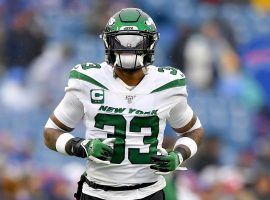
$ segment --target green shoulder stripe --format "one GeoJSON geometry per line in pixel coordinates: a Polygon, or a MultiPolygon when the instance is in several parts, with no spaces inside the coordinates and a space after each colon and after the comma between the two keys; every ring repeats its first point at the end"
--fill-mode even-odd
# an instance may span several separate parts
{"type": "Polygon", "coordinates": [[[152,91],[151,93],[159,92],[167,89],[176,87],[185,86],[185,78],[183,79],[178,79],[170,82],[152,91]]]}
{"type": "Polygon", "coordinates": [[[70,74],[69,78],[78,79],[85,81],[100,87],[107,90],[109,89],[94,79],[84,74],[74,70],[73,69],[70,73],[70,74]]]}

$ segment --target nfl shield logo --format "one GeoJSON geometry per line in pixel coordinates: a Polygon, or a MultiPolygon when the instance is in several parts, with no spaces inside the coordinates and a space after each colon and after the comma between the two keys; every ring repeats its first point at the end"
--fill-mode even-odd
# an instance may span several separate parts
{"type": "Polygon", "coordinates": [[[137,96],[133,95],[126,95],[126,99],[129,104],[132,103],[133,99],[137,96]]]}

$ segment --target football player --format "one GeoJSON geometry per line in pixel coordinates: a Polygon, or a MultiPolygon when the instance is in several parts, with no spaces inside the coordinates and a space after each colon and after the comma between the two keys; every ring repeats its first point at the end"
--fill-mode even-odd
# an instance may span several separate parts
{"type": "Polygon", "coordinates": [[[187,102],[186,78],[182,72],[172,67],[159,67],[153,66],[155,46],[159,38],[156,26],[151,17],[138,8],[126,8],[117,13],[110,18],[101,37],[105,46],[105,63],[89,63],[77,65],[71,70],[67,87],[65,88],[66,94],[46,123],[44,133],[44,141],[48,148],[63,154],[87,159],[87,168],[80,181],[76,198],[89,200],[96,199],[115,199],[119,200],[146,199],[161,200],[165,198],[163,192],[166,182],[161,174],[171,172],[178,169],[182,162],[195,154],[203,136],[203,129],[199,120],[187,102]],[[176,142],[173,150],[168,152],[162,148],[162,144],[166,120],[180,136],[176,142]],[[83,120],[86,128],[85,138],[79,138],[71,133],[80,120],[83,120]]]}

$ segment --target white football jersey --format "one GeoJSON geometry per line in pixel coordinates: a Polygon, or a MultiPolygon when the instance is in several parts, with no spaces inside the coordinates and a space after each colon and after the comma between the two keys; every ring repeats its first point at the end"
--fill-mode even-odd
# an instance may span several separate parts
{"type": "Polygon", "coordinates": [[[150,159],[152,155],[156,155],[159,149],[162,145],[166,120],[168,120],[174,128],[179,128],[184,126],[192,117],[193,113],[189,111],[189,107],[186,102],[187,92],[185,82],[185,77],[181,71],[171,67],[162,67],[148,66],[146,75],[136,87],[128,88],[115,77],[111,66],[104,62],[100,64],[89,63],[75,66],[71,71],[68,86],[65,92],[73,92],[83,105],[84,109],[84,116],[83,118],[86,129],[86,139],[100,138],[104,139],[109,138],[116,138],[113,146],[114,152],[110,165],[96,163],[90,160],[88,161],[87,174],[88,179],[102,185],[118,186],[139,184],[153,182],[158,182],[148,187],[128,192],[121,192],[97,190],[89,187],[85,184],[83,190],[84,193],[101,198],[109,199],[111,192],[119,199],[133,199],[142,198],[151,194],[165,187],[165,181],[163,177],[154,173],[154,170],[150,169],[150,159]],[[180,103],[184,101],[183,113],[175,114],[171,111],[180,103]]]}

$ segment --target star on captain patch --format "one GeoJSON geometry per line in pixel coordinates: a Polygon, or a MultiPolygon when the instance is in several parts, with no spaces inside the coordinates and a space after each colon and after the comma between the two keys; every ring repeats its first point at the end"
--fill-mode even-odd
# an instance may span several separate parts
{"type": "Polygon", "coordinates": [[[129,104],[132,103],[132,102],[136,96],[137,95],[126,95],[126,99],[129,104]]]}

